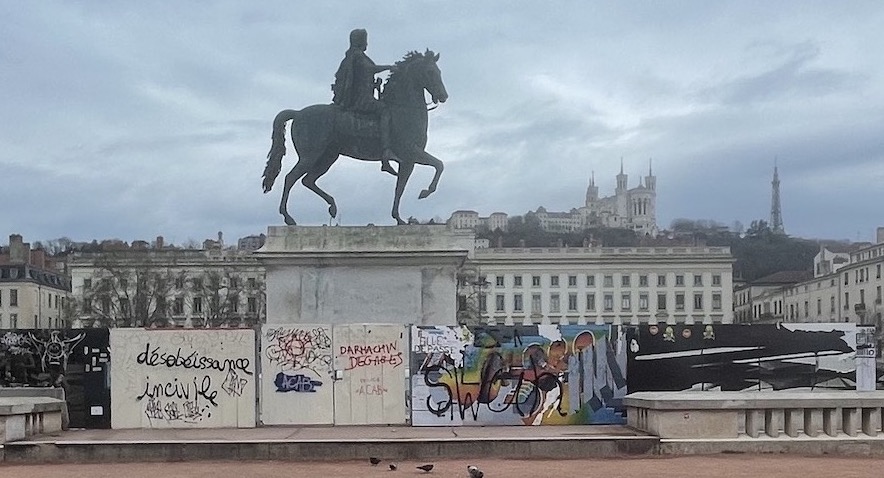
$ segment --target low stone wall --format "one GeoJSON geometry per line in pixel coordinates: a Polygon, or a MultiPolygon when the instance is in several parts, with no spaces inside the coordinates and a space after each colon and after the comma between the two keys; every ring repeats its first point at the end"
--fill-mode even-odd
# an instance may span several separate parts
{"type": "Polygon", "coordinates": [[[63,402],[62,415],[62,429],[68,429],[69,425],[69,416],[68,405],[66,401],[65,390],[59,387],[18,387],[14,388],[8,387],[0,387],[0,398],[21,397],[46,397],[58,399],[63,402]]]}
{"type": "Polygon", "coordinates": [[[39,434],[58,432],[62,430],[62,412],[64,405],[64,400],[42,397],[7,397],[0,399],[0,443],[6,443],[11,441],[20,440],[39,434]]]}
{"type": "Polygon", "coordinates": [[[624,400],[629,426],[665,439],[718,439],[748,437],[792,438],[825,436],[876,437],[884,430],[882,420],[884,405],[884,392],[805,392],[793,391],[771,392],[707,392],[640,392],[627,395],[624,400]]]}

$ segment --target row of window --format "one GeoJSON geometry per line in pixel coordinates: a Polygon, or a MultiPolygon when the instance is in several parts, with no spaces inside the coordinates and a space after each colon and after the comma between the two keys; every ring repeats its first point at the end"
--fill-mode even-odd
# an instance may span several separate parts
{"type": "MultiPolygon", "coordinates": [[[[568,293],[566,300],[567,312],[579,312],[582,305],[584,311],[597,311],[596,293],[586,293],[584,303],[579,305],[579,295],[575,293],[568,293]]],[[[562,313],[562,300],[559,293],[550,293],[547,300],[549,313],[562,313]]],[[[628,292],[620,294],[620,312],[628,312],[633,310],[633,295],[628,292]]],[[[536,293],[531,295],[531,314],[540,314],[543,310],[543,294],[536,293]]],[[[603,294],[602,299],[602,310],[606,312],[613,312],[615,308],[615,294],[603,294]]],[[[513,293],[512,298],[512,312],[524,312],[524,301],[522,293],[513,293]]],[[[650,299],[648,294],[642,293],[638,295],[637,311],[650,311],[650,299]]],[[[506,312],[507,294],[495,294],[495,312],[506,312]]],[[[693,311],[704,311],[704,293],[694,293],[693,298],[693,311]]],[[[666,293],[658,293],[656,310],[661,311],[668,310],[668,297],[666,293]]],[[[722,311],[722,293],[712,293],[711,310],[716,311],[722,311]]],[[[685,293],[675,293],[674,310],[681,311],[685,310],[685,293]]],[[[483,312],[487,312],[486,300],[481,295],[480,308],[483,312]]]]}
{"type": "MultiPolygon", "coordinates": [[[[190,279],[193,289],[199,289],[203,288],[203,279],[199,277],[195,277],[190,279]]],[[[239,288],[239,279],[235,277],[228,277],[226,283],[228,288],[239,288]]],[[[178,289],[184,289],[187,281],[186,277],[175,277],[175,287],[178,289]]],[[[246,284],[248,288],[253,289],[257,287],[257,278],[251,277],[247,279],[246,284]]],[[[88,290],[92,288],[93,282],[91,278],[84,278],[83,285],[84,290],[88,290]]],[[[119,288],[123,290],[128,289],[128,279],[122,278],[118,280],[119,288]]],[[[110,279],[106,278],[99,281],[109,281],[101,286],[108,289],[110,279]]]]}
{"type": "MultiPolygon", "coordinates": [[[[854,271],[855,275],[855,283],[861,283],[866,282],[870,280],[870,271],[868,266],[863,268],[859,268],[854,271]]],[[[881,279],[882,275],[882,265],[877,263],[876,268],[876,279],[881,279]]],[[[844,285],[849,285],[849,272],[844,272],[844,285]]]]}
{"type": "MultiPolygon", "coordinates": [[[[87,298],[83,300],[82,309],[83,313],[88,315],[99,310],[102,314],[109,315],[114,313],[112,300],[108,298],[101,299],[98,309],[94,309],[92,300],[87,298]]],[[[185,299],[180,297],[174,299],[172,305],[172,315],[183,315],[185,312],[185,299]]],[[[202,313],[204,309],[204,301],[202,297],[195,297],[191,299],[191,306],[190,308],[192,313],[202,313]]],[[[121,298],[118,303],[120,315],[127,316],[131,314],[131,305],[129,299],[121,298]]],[[[258,302],[256,297],[248,297],[246,301],[247,313],[258,313],[258,302]]],[[[228,312],[233,313],[238,313],[240,304],[238,298],[232,298],[227,303],[226,307],[228,312]]],[[[166,309],[166,302],[160,298],[155,308],[161,310],[166,309]]]]}
{"type": "MultiPolygon", "coordinates": [[[[759,318],[762,314],[771,312],[769,302],[764,302],[763,309],[761,304],[755,305],[753,312],[755,318],[759,318]]],[[[788,313],[788,318],[793,319],[798,319],[802,312],[798,304],[789,304],[788,313]]],[[[836,311],[836,298],[834,294],[829,297],[828,313],[834,315],[836,311]]],[[[821,316],[823,312],[823,298],[817,298],[816,303],[816,315],[821,316]]],[[[803,304],[803,317],[808,318],[810,315],[810,302],[804,299],[803,304]]],[[[773,315],[777,316],[782,315],[783,311],[781,302],[777,301],[774,305],[773,315]]],[[[850,292],[844,292],[844,300],[843,309],[850,310],[850,292]]],[[[879,305],[882,301],[882,286],[877,286],[875,301],[879,305]]],[[[858,304],[865,304],[865,290],[861,289],[858,304]]]]}
{"type": "MultiPolygon", "coordinates": [[[[3,314],[0,314],[0,328],[4,328],[17,329],[19,325],[19,316],[16,312],[9,314],[9,322],[7,325],[3,319],[3,314]]],[[[56,318],[48,317],[48,323],[46,324],[48,328],[62,328],[64,324],[61,318],[56,318]]],[[[34,328],[43,328],[39,316],[35,315],[34,318],[34,328]]]]}
{"type": "MultiPolygon", "coordinates": [[[[631,287],[632,283],[632,276],[628,274],[620,274],[620,279],[619,283],[621,287],[631,287]]],[[[649,287],[649,274],[642,274],[638,276],[638,287],[649,287]]],[[[604,275],[602,281],[603,287],[614,287],[614,275],[604,275]]],[[[664,274],[656,274],[656,283],[658,287],[665,287],[667,284],[667,276],[664,274]]],[[[549,275],[549,287],[560,287],[560,275],[549,275]]],[[[588,275],[584,277],[586,287],[596,287],[596,275],[588,275]]],[[[495,287],[506,287],[506,276],[498,274],[495,278],[495,287]]],[[[567,287],[576,287],[578,284],[578,275],[567,275],[567,287]]],[[[702,274],[692,274],[693,286],[703,286],[704,283],[702,274]]],[[[531,275],[531,287],[542,287],[541,281],[542,276],[538,275],[531,275]]],[[[512,275],[513,283],[513,287],[523,287],[523,275],[512,275]]],[[[685,286],[685,274],[677,274],[675,277],[675,286],[685,286]]],[[[712,274],[711,279],[713,286],[721,286],[721,274],[712,274]]]]}
{"type": "MultiPolygon", "coordinates": [[[[47,293],[47,307],[56,309],[63,308],[66,298],[57,294],[47,293]]],[[[19,298],[18,289],[9,289],[8,300],[8,305],[11,307],[19,307],[19,298]]],[[[4,296],[6,295],[2,289],[0,289],[0,307],[5,303],[4,296]]]]}

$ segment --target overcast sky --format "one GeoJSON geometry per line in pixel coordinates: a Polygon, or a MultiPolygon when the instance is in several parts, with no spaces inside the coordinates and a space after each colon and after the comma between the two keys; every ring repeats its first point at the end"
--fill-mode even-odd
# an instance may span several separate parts
{"type": "MultiPolygon", "coordinates": [[[[436,50],[450,100],[430,113],[429,152],[446,162],[437,193],[421,201],[416,197],[432,176],[432,169],[417,166],[402,201],[402,217],[446,218],[457,209],[522,214],[541,205],[554,212],[581,206],[593,170],[602,196],[612,195],[621,157],[632,188],[647,171],[650,157],[657,177],[657,222],[667,228],[674,218],[713,219],[728,224],[769,218],[771,181],[775,157],[780,168],[782,210],[786,232],[800,237],[872,240],[875,227],[884,225],[884,2],[745,1],[487,2],[423,1],[101,2],[0,0],[0,244],[13,232],[33,241],[68,236],[75,240],[111,238],[152,240],[159,234],[176,243],[207,238],[222,230],[229,241],[282,223],[277,211],[282,180],[266,195],[260,184],[274,116],[279,110],[331,102],[330,85],[354,27],[369,31],[369,54],[378,64],[394,62],[409,50],[436,50]]],[[[342,157],[318,183],[338,200],[340,225],[394,224],[389,214],[395,178],[379,171],[379,165],[342,157]]],[[[304,226],[329,223],[323,200],[297,184],[288,205],[293,216],[304,226]]],[[[296,163],[291,147],[282,174],[296,163]]]]}

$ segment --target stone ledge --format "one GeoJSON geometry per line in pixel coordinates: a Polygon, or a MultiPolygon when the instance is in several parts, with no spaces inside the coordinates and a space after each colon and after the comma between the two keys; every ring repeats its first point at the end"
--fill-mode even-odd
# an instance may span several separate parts
{"type": "Polygon", "coordinates": [[[465,253],[474,249],[475,234],[470,231],[449,229],[446,225],[403,225],[399,226],[269,226],[265,246],[256,251],[258,255],[281,253],[335,252],[340,253],[358,252],[407,251],[457,251],[465,253]]]}
{"type": "Polygon", "coordinates": [[[19,415],[23,415],[32,413],[55,412],[62,412],[65,407],[65,403],[63,400],[46,397],[0,397],[0,416],[19,415]]]}
{"type": "Polygon", "coordinates": [[[698,391],[696,392],[638,392],[627,395],[624,399],[624,405],[628,407],[644,408],[660,410],[718,410],[786,408],[863,408],[884,407],[884,391],[857,392],[853,391],[833,392],[805,392],[783,391],[734,392],[698,391]]]}

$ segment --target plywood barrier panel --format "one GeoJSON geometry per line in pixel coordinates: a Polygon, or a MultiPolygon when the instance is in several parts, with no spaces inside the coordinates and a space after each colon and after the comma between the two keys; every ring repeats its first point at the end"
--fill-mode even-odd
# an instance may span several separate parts
{"type": "Polygon", "coordinates": [[[408,418],[405,387],[408,352],[407,326],[391,324],[355,324],[351,325],[335,325],[333,329],[334,367],[338,375],[334,390],[334,413],[336,425],[405,424],[408,418]]]}
{"type": "Polygon", "coordinates": [[[287,425],[330,424],[334,423],[334,409],[333,356],[331,327],[327,325],[264,325],[261,334],[261,365],[262,375],[260,387],[261,423],[269,425],[287,425]]]}
{"type": "Polygon", "coordinates": [[[448,326],[416,326],[412,328],[411,384],[412,388],[412,424],[417,425],[520,425],[625,424],[622,401],[626,391],[626,339],[621,328],[606,325],[532,325],[527,326],[474,327],[448,326]]]}
{"type": "Polygon", "coordinates": [[[631,331],[628,361],[629,373],[629,392],[654,391],[710,390],[732,391],[753,390],[804,390],[813,391],[854,390],[856,386],[856,325],[845,323],[783,324],[698,324],[690,325],[644,324],[631,331]]]}
{"type": "Polygon", "coordinates": [[[206,330],[178,329],[174,330],[112,329],[110,335],[111,363],[112,428],[177,428],[254,427],[256,423],[256,403],[255,332],[250,329],[212,329],[206,330]]]}
{"type": "Polygon", "coordinates": [[[69,415],[69,428],[110,428],[111,416],[108,377],[109,372],[108,329],[96,328],[92,329],[32,329],[0,330],[0,387],[30,389],[50,387],[63,389],[69,415]]]}

